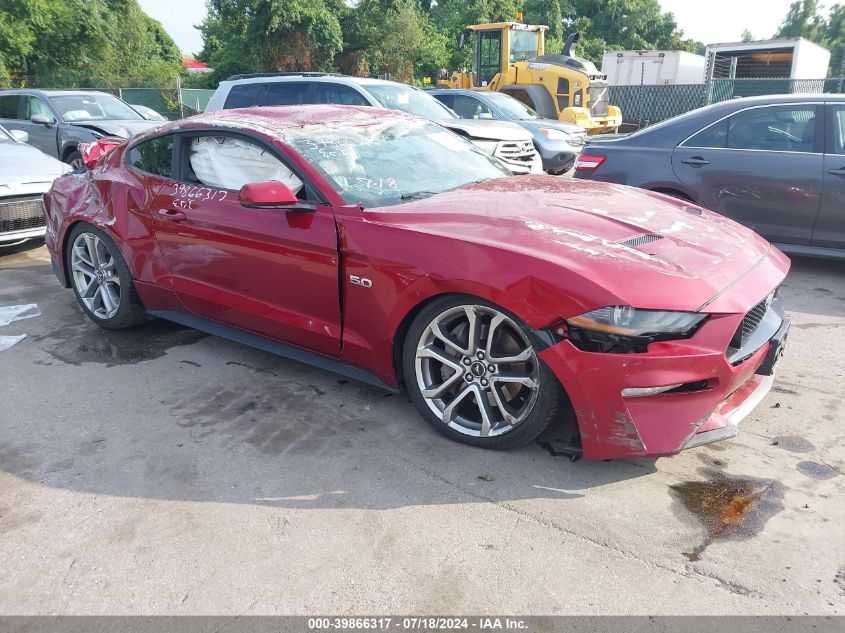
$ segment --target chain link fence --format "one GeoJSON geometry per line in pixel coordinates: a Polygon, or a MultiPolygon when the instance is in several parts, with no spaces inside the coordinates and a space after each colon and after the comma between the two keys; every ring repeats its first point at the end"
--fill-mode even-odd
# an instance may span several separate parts
{"type": "Polygon", "coordinates": [[[793,79],[713,79],[709,87],[704,84],[611,86],[609,90],[610,103],[622,109],[624,124],[638,129],[706,105],[740,97],[785,94],[845,94],[845,77],[837,78],[805,80],[793,79]]]}

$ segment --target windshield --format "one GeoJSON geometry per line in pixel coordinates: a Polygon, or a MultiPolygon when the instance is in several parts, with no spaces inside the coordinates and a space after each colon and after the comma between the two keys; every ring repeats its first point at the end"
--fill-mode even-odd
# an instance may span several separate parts
{"type": "Polygon", "coordinates": [[[515,98],[503,93],[491,92],[489,94],[485,93],[485,97],[506,114],[509,118],[517,120],[533,120],[542,118],[538,113],[515,98]]]}
{"type": "Polygon", "coordinates": [[[459,118],[453,112],[432,96],[417,89],[399,84],[385,84],[364,84],[365,88],[383,107],[412,114],[435,121],[459,118]]]}
{"type": "Polygon", "coordinates": [[[347,122],[306,126],[284,134],[285,140],[305,157],[336,189],[346,202],[364,207],[387,206],[425,197],[474,182],[504,177],[510,175],[503,165],[462,138],[436,124],[425,121],[391,117],[374,124],[354,126],[347,122]]]}
{"type": "Polygon", "coordinates": [[[110,95],[92,93],[88,94],[53,96],[50,100],[65,121],[71,122],[78,121],[113,120],[144,120],[141,115],[118,99],[110,95]]]}
{"type": "Polygon", "coordinates": [[[537,55],[539,35],[538,31],[522,30],[515,30],[511,31],[510,44],[510,63],[534,59],[537,55]]]}

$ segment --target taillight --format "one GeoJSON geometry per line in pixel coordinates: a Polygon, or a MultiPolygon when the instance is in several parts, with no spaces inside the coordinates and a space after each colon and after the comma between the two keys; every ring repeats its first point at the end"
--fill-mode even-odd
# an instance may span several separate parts
{"type": "Polygon", "coordinates": [[[603,155],[582,154],[577,157],[575,164],[575,171],[592,172],[599,168],[607,159],[607,156],[603,155]]]}

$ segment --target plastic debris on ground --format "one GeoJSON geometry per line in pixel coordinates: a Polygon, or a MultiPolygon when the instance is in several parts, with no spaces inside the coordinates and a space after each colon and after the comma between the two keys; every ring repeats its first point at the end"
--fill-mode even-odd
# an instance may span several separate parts
{"type": "Polygon", "coordinates": [[[38,308],[37,304],[21,304],[23,305],[5,306],[0,306],[0,326],[4,326],[16,321],[29,318],[40,316],[41,312],[38,308]]]}
{"type": "Polygon", "coordinates": [[[0,336],[0,352],[4,351],[10,348],[25,338],[27,334],[22,334],[15,336],[0,336]]]}

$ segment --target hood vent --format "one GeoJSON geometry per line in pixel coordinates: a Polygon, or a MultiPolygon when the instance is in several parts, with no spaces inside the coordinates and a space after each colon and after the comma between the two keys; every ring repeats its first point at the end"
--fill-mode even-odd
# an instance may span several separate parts
{"type": "Polygon", "coordinates": [[[639,247],[663,239],[661,235],[647,234],[643,234],[618,242],[619,244],[633,248],[639,247]]]}

